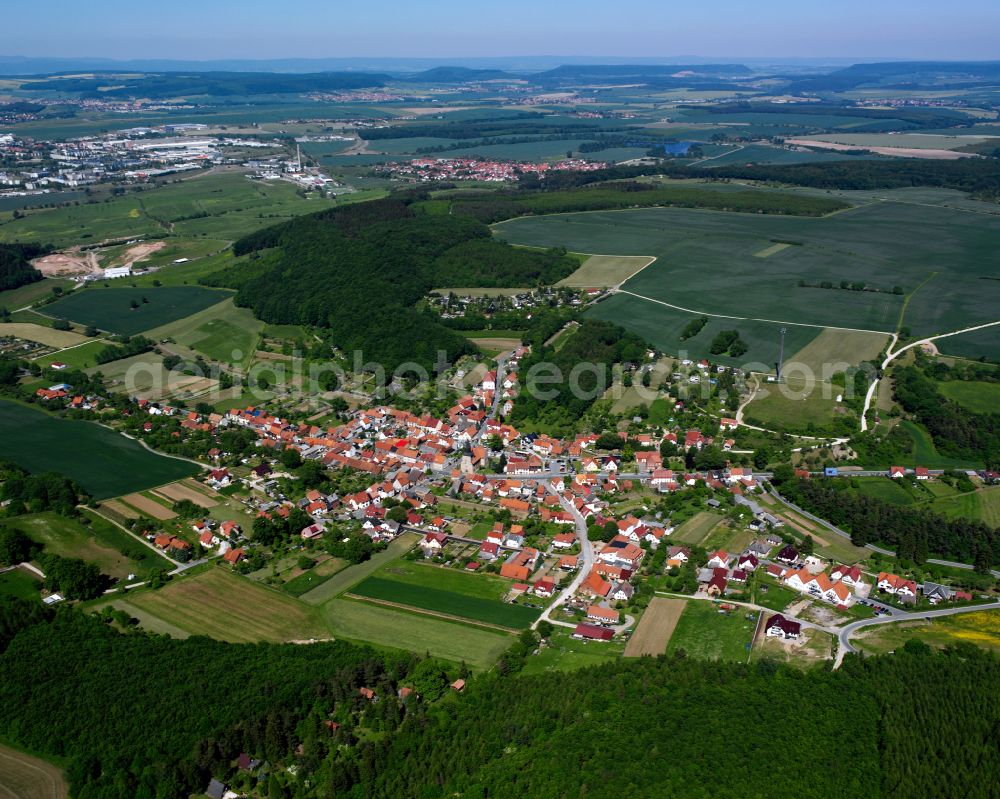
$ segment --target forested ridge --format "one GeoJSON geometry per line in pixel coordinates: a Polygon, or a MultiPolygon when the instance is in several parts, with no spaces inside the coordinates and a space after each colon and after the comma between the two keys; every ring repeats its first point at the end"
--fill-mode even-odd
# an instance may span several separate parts
{"type": "Polygon", "coordinates": [[[492,240],[488,226],[467,216],[431,214],[402,199],[386,199],[336,208],[260,231],[235,243],[236,255],[254,254],[257,259],[214,276],[209,282],[238,289],[236,304],[251,307],[259,318],[270,323],[303,324],[328,329],[335,344],[343,351],[361,350],[367,359],[391,369],[408,360],[432,367],[440,350],[452,359],[475,350],[471,342],[442,325],[434,314],[420,312],[413,306],[433,288],[444,286],[531,286],[559,281],[579,265],[562,251],[533,251],[492,240]]]}
{"type": "Polygon", "coordinates": [[[1000,529],[994,529],[983,523],[961,518],[950,519],[923,509],[894,505],[860,493],[848,479],[827,478],[811,479],[781,479],[777,473],[774,481],[783,495],[796,504],[850,533],[853,543],[860,546],[870,543],[881,544],[895,550],[898,557],[922,563],[931,555],[974,565],[981,571],[1000,565],[1000,529]]]}
{"type": "Polygon", "coordinates": [[[471,678],[463,695],[447,693],[446,676],[437,662],[406,654],[388,655],[337,641],[312,645],[228,644],[201,638],[178,640],[138,632],[118,633],[101,619],[70,609],[54,611],[16,600],[0,601],[0,737],[48,756],[65,758],[73,797],[96,799],[183,799],[202,790],[211,776],[252,789],[254,778],[232,763],[242,751],[266,763],[253,795],[291,799],[386,797],[595,797],[796,797],[928,795],[983,799],[992,796],[1000,760],[995,738],[1000,720],[1000,661],[968,644],[939,654],[913,642],[893,656],[863,660],[849,657],[837,673],[821,667],[805,672],[766,660],[751,665],[697,661],[686,657],[621,660],[581,671],[526,677],[498,669],[471,678]],[[358,695],[359,686],[374,688],[381,701],[371,705],[358,695]],[[399,686],[413,686],[422,698],[396,699],[399,686]]]}
{"type": "Polygon", "coordinates": [[[0,244],[0,291],[13,289],[42,279],[42,274],[31,265],[30,260],[44,254],[49,248],[28,244],[0,244]]]}

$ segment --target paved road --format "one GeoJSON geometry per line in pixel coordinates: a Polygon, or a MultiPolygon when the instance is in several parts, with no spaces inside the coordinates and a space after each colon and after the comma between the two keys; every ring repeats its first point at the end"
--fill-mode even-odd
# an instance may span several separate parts
{"type": "Polygon", "coordinates": [[[854,653],[860,651],[850,643],[850,637],[859,630],[866,627],[882,624],[906,621],[915,621],[930,618],[941,617],[983,610],[993,610],[1000,609],[1000,601],[991,603],[913,612],[900,612],[891,617],[865,619],[850,623],[839,630],[838,634],[838,651],[835,659],[834,668],[839,668],[847,652],[854,653]]]}
{"type": "Polygon", "coordinates": [[[571,514],[574,520],[575,532],[581,549],[582,563],[576,575],[569,585],[556,598],[541,615],[531,627],[535,630],[541,621],[551,621],[550,617],[552,612],[567,601],[578,589],[592,569],[594,562],[594,553],[592,545],[587,536],[587,526],[585,520],[572,503],[567,500],[548,483],[545,483],[546,489],[557,496],[564,510],[571,514]]]}
{"type": "MultiPolygon", "coordinates": [[[[996,321],[965,328],[951,332],[928,337],[912,342],[892,353],[891,349],[897,342],[896,334],[893,335],[893,341],[890,345],[890,350],[880,366],[883,372],[893,360],[910,349],[940,339],[999,325],[1000,321],[996,321]]],[[[860,428],[863,433],[868,430],[868,426],[866,417],[876,390],[880,381],[877,377],[870,385],[867,392],[861,416],[860,428]]]]}

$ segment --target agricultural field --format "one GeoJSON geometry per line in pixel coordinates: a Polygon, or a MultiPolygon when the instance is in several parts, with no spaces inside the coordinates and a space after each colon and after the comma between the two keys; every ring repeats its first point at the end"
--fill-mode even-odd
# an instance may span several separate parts
{"type": "Polygon", "coordinates": [[[0,329],[0,335],[14,337],[37,342],[51,347],[62,348],[74,346],[86,343],[92,340],[81,334],[71,331],[60,331],[38,324],[19,322],[4,323],[0,329]]]}
{"type": "Polygon", "coordinates": [[[702,511],[689,520],[680,525],[672,536],[672,540],[682,543],[694,545],[699,545],[708,537],[712,530],[724,517],[720,514],[709,511],[702,511]]]}
{"type": "Polygon", "coordinates": [[[128,288],[91,289],[76,292],[47,306],[44,311],[47,316],[65,318],[82,325],[91,325],[115,334],[130,336],[157,328],[188,317],[230,297],[228,292],[192,286],[146,288],[128,288]],[[138,307],[132,307],[133,301],[138,307]]]}
{"type": "Polygon", "coordinates": [[[881,654],[899,649],[909,640],[915,638],[935,648],[942,648],[960,643],[970,643],[1000,654],[1000,610],[984,610],[937,618],[932,621],[919,620],[877,625],[859,632],[852,642],[866,653],[881,654]]]}
{"type": "Polygon", "coordinates": [[[529,656],[521,673],[525,675],[541,674],[555,671],[566,672],[603,664],[621,657],[623,653],[623,644],[618,639],[607,642],[578,640],[572,637],[572,630],[557,627],[552,634],[547,643],[540,647],[537,655],[529,656]]]}
{"type": "Polygon", "coordinates": [[[974,492],[936,498],[927,504],[928,509],[950,518],[963,518],[975,521],[981,521],[991,527],[996,528],[1000,527],[1000,487],[981,488],[974,492]]]}
{"type": "Polygon", "coordinates": [[[61,771],[55,766],[45,761],[9,747],[0,745],[0,796],[9,797],[13,799],[65,799],[69,796],[67,784],[61,771]]]}
{"type": "Polygon", "coordinates": [[[949,381],[937,383],[938,389],[942,394],[968,410],[979,414],[997,413],[1000,408],[1000,383],[977,382],[971,381],[949,381]]]}
{"type": "Polygon", "coordinates": [[[71,289],[74,285],[71,281],[58,279],[45,279],[16,288],[0,292],[0,308],[5,307],[12,311],[26,307],[45,297],[49,297],[54,288],[60,288],[65,291],[71,289]]]}
{"type": "Polygon", "coordinates": [[[156,454],[145,449],[138,443],[93,422],[58,419],[30,407],[0,399],[0,456],[34,472],[56,471],[76,481],[95,499],[105,499],[173,481],[197,472],[199,467],[185,461],[156,454]]]}
{"type": "Polygon", "coordinates": [[[818,379],[828,379],[835,374],[844,370],[844,365],[855,365],[863,361],[874,359],[890,341],[890,337],[884,334],[855,331],[834,330],[826,329],[804,347],[785,360],[783,374],[792,374],[801,369],[807,369],[818,379]]]}
{"type": "Polygon", "coordinates": [[[317,587],[334,575],[348,566],[348,562],[337,558],[328,558],[309,569],[287,580],[281,587],[283,591],[295,597],[299,597],[317,587]]]}
{"type": "Polygon", "coordinates": [[[357,601],[336,599],[323,606],[322,613],[324,620],[333,636],[384,647],[423,652],[455,662],[465,662],[474,667],[486,669],[511,645],[514,639],[510,634],[491,629],[473,626],[357,601]]]}
{"type": "Polygon", "coordinates": [[[300,599],[311,605],[319,605],[343,593],[353,586],[375,573],[383,566],[395,560],[408,551],[418,542],[419,536],[414,533],[404,533],[393,540],[385,550],[372,556],[369,560],[346,568],[315,588],[303,594],[300,599]]]}
{"type": "Polygon", "coordinates": [[[352,596],[405,606],[447,616],[456,617],[512,629],[523,629],[529,627],[540,615],[540,611],[517,605],[506,604],[495,599],[488,599],[464,593],[373,576],[366,579],[351,589],[352,596]]]}
{"type": "Polygon", "coordinates": [[[278,642],[328,638],[329,634],[316,610],[276,590],[263,587],[258,583],[231,573],[224,567],[212,567],[194,576],[177,578],[162,589],[134,591],[129,594],[128,603],[193,635],[202,635],[229,642],[273,641],[278,642]]]}
{"type": "Polygon", "coordinates": [[[912,492],[902,485],[899,481],[881,477],[860,477],[851,479],[851,485],[862,494],[890,504],[903,506],[913,504],[916,500],[912,492]]]}
{"type": "Polygon", "coordinates": [[[146,335],[155,341],[169,338],[202,354],[209,360],[230,364],[246,365],[255,352],[264,323],[254,318],[251,309],[235,307],[232,297],[227,297],[221,302],[185,317],[148,331],[146,335]]]}
{"type": "Polygon", "coordinates": [[[302,198],[291,183],[254,181],[236,172],[217,172],[195,176],[98,202],[51,209],[28,210],[23,218],[0,225],[0,240],[47,243],[60,247],[82,244],[94,244],[117,239],[175,236],[185,239],[197,237],[231,240],[255,230],[301,214],[320,210],[331,205],[334,201],[316,197],[302,198]]]}
{"type": "Polygon", "coordinates": [[[606,287],[620,284],[640,270],[649,265],[652,259],[641,256],[624,256],[590,255],[577,270],[567,277],[559,281],[556,285],[577,288],[606,287]]]}
{"type": "Polygon", "coordinates": [[[747,649],[756,626],[756,620],[746,619],[746,610],[741,608],[726,613],[719,610],[717,603],[707,601],[689,600],[668,644],[667,655],[674,655],[683,650],[688,657],[710,660],[746,661],[748,657],[747,649]]]}
{"type": "MultiPolygon", "coordinates": [[[[742,329],[766,322],[787,324],[790,334],[800,325],[816,325],[811,334],[786,341],[786,352],[799,352],[826,326],[885,332],[907,324],[915,335],[929,335],[995,319],[995,310],[1000,304],[1000,282],[977,279],[990,276],[990,252],[1000,233],[1000,218],[944,207],[917,206],[887,191],[878,193],[887,198],[821,218],[735,213],[697,209],[667,208],[561,214],[514,219],[494,227],[498,236],[514,244],[545,247],[562,246],[577,252],[654,256],[658,259],[622,287],[638,297],[616,296],[594,308],[593,315],[616,320],[670,352],[681,348],[676,336],[692,313],[735,317],[715,320],[740,331],[750,348],[745,359],[772,363],[777,349],[777,331],[770,325],[775,346],[770,349],[753,340],[759,331],[742,329]],[[795,244],[762,260],[754,255],[781,241],[795,244]],[[841,282],[866,284],[866,291],[839,288],[841,282]],[[817,287],[828,280],[834,288],[817,287]]],[[[1000,340],[994,335],[979,354],[1000,356],[1000,340]]],[[[691,353],[698,337],[683,343],[691,353]]]]}
{"type": "Polygon", "coordinates": [[[649,603],[625,648],[624,655],[628,657],[638,657],[644,655],[656,656],[664,654],[676,627],[687,604],[686,600],[655,597],[649,603]]]}

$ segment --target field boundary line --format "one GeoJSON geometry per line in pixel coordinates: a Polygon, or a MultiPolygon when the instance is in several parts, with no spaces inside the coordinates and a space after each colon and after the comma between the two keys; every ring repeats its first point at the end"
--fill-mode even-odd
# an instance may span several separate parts
{"type": "Polygon", "coordinates": [[[869,329],[855,328],[809,323],[804,323],[782,320],[753,317],[746,317],[695,310],[676,305],[642,295],[621,288],[612,293],[625,294],[690,314],[741,321],[755,321],[773,324],[787,325],[819,329],[826,329],[853,332],[873,333],[892,336],[892,332],[869,329]]]}
{"type": "Polygon", "coordinates": [[[518,634],[522,630],[494,624],[415,607],[410,605],[358,595],[349,591],[339,596],[356,601],[389,607],[438,618],[449,621],[511,634],[518,634]]]}

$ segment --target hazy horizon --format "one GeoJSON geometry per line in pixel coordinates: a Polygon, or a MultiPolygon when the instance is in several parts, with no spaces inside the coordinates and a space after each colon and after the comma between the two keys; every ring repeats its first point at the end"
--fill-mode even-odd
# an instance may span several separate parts
{"type": "Polygon", "coordinates": [[[685,53],[699,53],[698,59],[788,61],[857,60],[996,60],[1000,55],[1000,4],[986,0],[965,0],[944,16],[938,4],[885,0],[877,4],[846,0],[831,13],[829,6],[807,1],[775,0],[763,8],[731,0],[718,0],[706,11],[705,6],[667,7],[652,0],[636,0],[624,8],[588,0],[556,0],[543,4],[518,0],[483,7],[451,0],[439,0],[430,8],[394,0],[374,0],[358,6],[334,1],[303,0],[287,12],[261,0],[215,0],[210,3],[178,0],[167,5],[104,0],[97,6],[62,0],[41,0],[4,9],[5,29],[0,35],[0,54],[7,57],[136,60],[162,60],[415,59],[449,59],[460,61],[494,58],[678,59],[685,53]]]}

